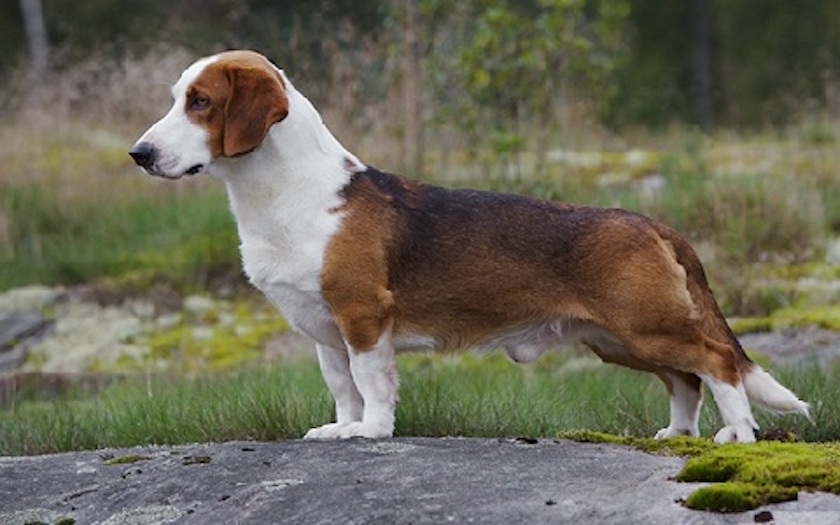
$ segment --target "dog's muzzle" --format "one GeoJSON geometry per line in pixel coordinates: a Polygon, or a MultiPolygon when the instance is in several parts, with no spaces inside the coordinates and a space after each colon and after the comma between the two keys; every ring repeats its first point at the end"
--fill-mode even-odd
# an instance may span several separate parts
{"type": "Polygon", "coordinates": [[[158,163],[160,155],[158,149],[150,142],[143,141],[135,144],[129,152],[129,155],[134,159],[135,163],[149,174],[160,176],[165,178],[176,179],[186,175],[193,175],[201,172],[204,168],[205,164],[197,164],[182,172],[173,173],[158,163]]]}

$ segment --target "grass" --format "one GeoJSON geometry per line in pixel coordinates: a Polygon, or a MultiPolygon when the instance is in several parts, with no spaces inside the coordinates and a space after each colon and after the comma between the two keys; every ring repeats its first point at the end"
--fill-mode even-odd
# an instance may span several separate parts
{"type": "Polygon", "coordinates": [[[74,284],[110,277],[132,277],[135,281],[162,278],[187,286],[204,287],[216,277],[231,273],[238,274],[239,260],[234,226],[222,192],[204,188],[185,193],[169,187],[166,195],[152,179],[143,181],[158,188],[137,189],[138,180],[114,182],[105,189],[91,189],[91,194],[63,198],[46,184],[0,186],[0,207],[10,230],[8,242],[0,244],[0,289],[37,282],[47,284],[74,284]],[[131,197],[118,197],[119,202],[110,202],[107,193],[128,193],[131,197]]]}
{"type": "MultiPolygon", "coordinates": [[[[52,401],[16,399],[13,407],[0,411],[0,454],[17,455],[150,444],[168,444],[242,439],[267,440],[300,438],[307,429],[332,420],[332,404],[315,363],[308,361],[247,368],[239,371],[187,379],[173,376],[134,377],[93,394],[80,393],[52,401]]],[[[651,436],[668,422],[666,389],[653,376],[599,364],[590,359],[567,354],[552,354],[529,366],[515,365],[499,354],[486,357],[407,355],[397,359],[401,375],[401,401],[397,410],[396,436],[494,436],[550,437],[563,430],[585,429],[625,436],[651,436]]],[[[776,417],[757,413],[762,428],[810,441],[840,440],[840,393],[836,388],[840,369],[797,368],[777,372],[779,379],[814,405],[815,426],[794,417],[776,417]]],[[[721,423],[710,397],[701,414],[701,433],[711,436],[721,423]]]]}
{"type": "Polygon", "coordinates": [[[0,453],[17,455],[112,447],[125,447],[141,444],[168,444],[239,439],[270,440],[300,437],[305,429],[330,418],[331,406],[317,369],[312,365],[291,368],[254,369],[218,376],[205,376],[188,380],[172,376],[159,376],[126,381],[109,387],[93,395],[82,393],[51,401],[16,401],[14,408],[4,410],[0,416],[0,453]]]}

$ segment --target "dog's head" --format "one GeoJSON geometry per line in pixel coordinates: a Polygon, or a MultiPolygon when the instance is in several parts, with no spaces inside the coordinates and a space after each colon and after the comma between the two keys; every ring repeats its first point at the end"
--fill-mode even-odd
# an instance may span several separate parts
{"type": "Polygon", "coordinates": [[[144,133],[129,152],[135,162],[149,174],[172,178],[199,173],[205,170],[213,160],[222,157],[236,157],[249,153],[258,147],[265,138],[270,127],[287,116],[289,105],[286,87],[279,71],[262,55],[249,51],[230,51],[199,60],[184,71],[172,90],[174,102],[168,113],[144,133]]]}

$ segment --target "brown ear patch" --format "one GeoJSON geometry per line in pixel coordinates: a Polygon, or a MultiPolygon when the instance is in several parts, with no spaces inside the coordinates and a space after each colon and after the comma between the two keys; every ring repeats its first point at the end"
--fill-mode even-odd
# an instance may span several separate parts
{"type": "Polygon", "coordinates": [[[223,154],[227,157],[234,157],[248,153],[261,144],[272,125],[284,119],[288,113],[288,100],[280,75],[268,65],[243,63],[232,60],[227,67],[228,77],[232,88],[225,113],[225,121],[223,137],[223,154]]]}
{"type": "Polygon", "coordinates": [[[235,157],[249,153],[261,144],[272,125],[284,119],[288,115],[289,104],[283,80],[275,68],[261,55],[248,51],[233,51],[221,54],[219,59],[208,66],[190,89],[198,89],[209,96],[213,107],[206,117],[196,117],[208,128],[213,156],[235,157]]]}

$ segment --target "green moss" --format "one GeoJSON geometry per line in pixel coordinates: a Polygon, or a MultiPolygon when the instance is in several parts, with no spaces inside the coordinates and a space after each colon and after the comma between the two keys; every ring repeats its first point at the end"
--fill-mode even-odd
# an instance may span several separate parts
{"type": "Polygon", "coordinates": [[[188,466],[189,465],[204,464],[208,464],[212,461],[210,456],[186,456],[182,461],[182,465],[188,466]]]}
{"type": "Polygon", "coordinates": [[[699,510],[709,510],[721,512],[741,512],[754,509],[762,505],[793,500],[797,499],[797,490],[793,488],[774,486],[762,490],[751,484],[735,482],[722,482],[696,490],[686,499],[685,504],[688,508],[699,510]]]}
{"type": "Polygon", "coordinates": [[[787,307],[778,309],[768,316],[764,317],[734,319],[729,322],[734,333],[741,335],[747,333],[778,331],[793,328],[816,327],[840,332],[840,305],[819,305],[804,307],[787,307]]]}
{"type": "Polygon", "coordinates": [[[108,459],[104,461],[104,464],[109,466],[135,463],[137,462],[150,460],[151,458],[147,456],[135,455],[128,455],[124,456],[121,456],[108,459]]]}
{"type": "Polygon", "coordinates": [[[715,445],[709,440],[698,438],[677,438],[658,441],[648,438],[630,438],[585,431],[563,432],[559,437],[583,442],[619,444],[633,446],[650,453],[674,455],[689,458],[676,479],[682,482],[707,482],[715,484],[696,490],[686,501],[686,506],[693,509],[733,512],[753,509],[761,505],[796,499],[799,490],[820,491],[840,494],[840,443],[822,444],[788,443],[764,441],[747,445],[715,445]]]}
{"type": "Polygon", "coordinates": [[[631,446],[652,454],[691,457],[699,455],[715,447],[711,441],[702,438],[682,437],[677,437],[665,440],[656,440],[652,438],[641,438],[625,436],[617,436],[599,432],[584,430],[565,431],[558,434],[558,438],[589,443],[607,443],[631,446]]]}
{"type": "Polygon", "coordinates": [[[153,370],[187,372],[207,372],[234,368],[263,358],[265,345],[272,338],[289,330],[288,324],[275,312],[265,305],[244,299],[235,301],[215,300],[211,309],[199,312],[184,312],[174,324],[161,327],[155,332],[138,338],[132,343],[148,348],[148,352],[140,357],[117,359],[116,364],[123,371],[137,370],[142,371],[153,370]]]}
{"type": "Polygon", "coordinates": [[[622,437],[600,432],[585,430],[573,430],[571,431],[563,431],[558,434],[558,438],[570,440],[583,443],[603,443],[627,445],[634,445],[638,438],[622,437]]]}
{"type": "Polygon", "coordinates": [[[760,318],[743,318],[731,319],[729,323],[732,330],[736,335],[741,335],[751,333],[762,333],[772,331],[773,327],[772,320],[768,317],[762,317],[760,318]]]}
{"type": "Polygon", "coordinates": [[[774,329],[795,328],[809,326],[814,326],[830,330],[840,331],[840,305],[822,305],[808,308],[786,308],[775,311],[771,316],[774,329]]]}

